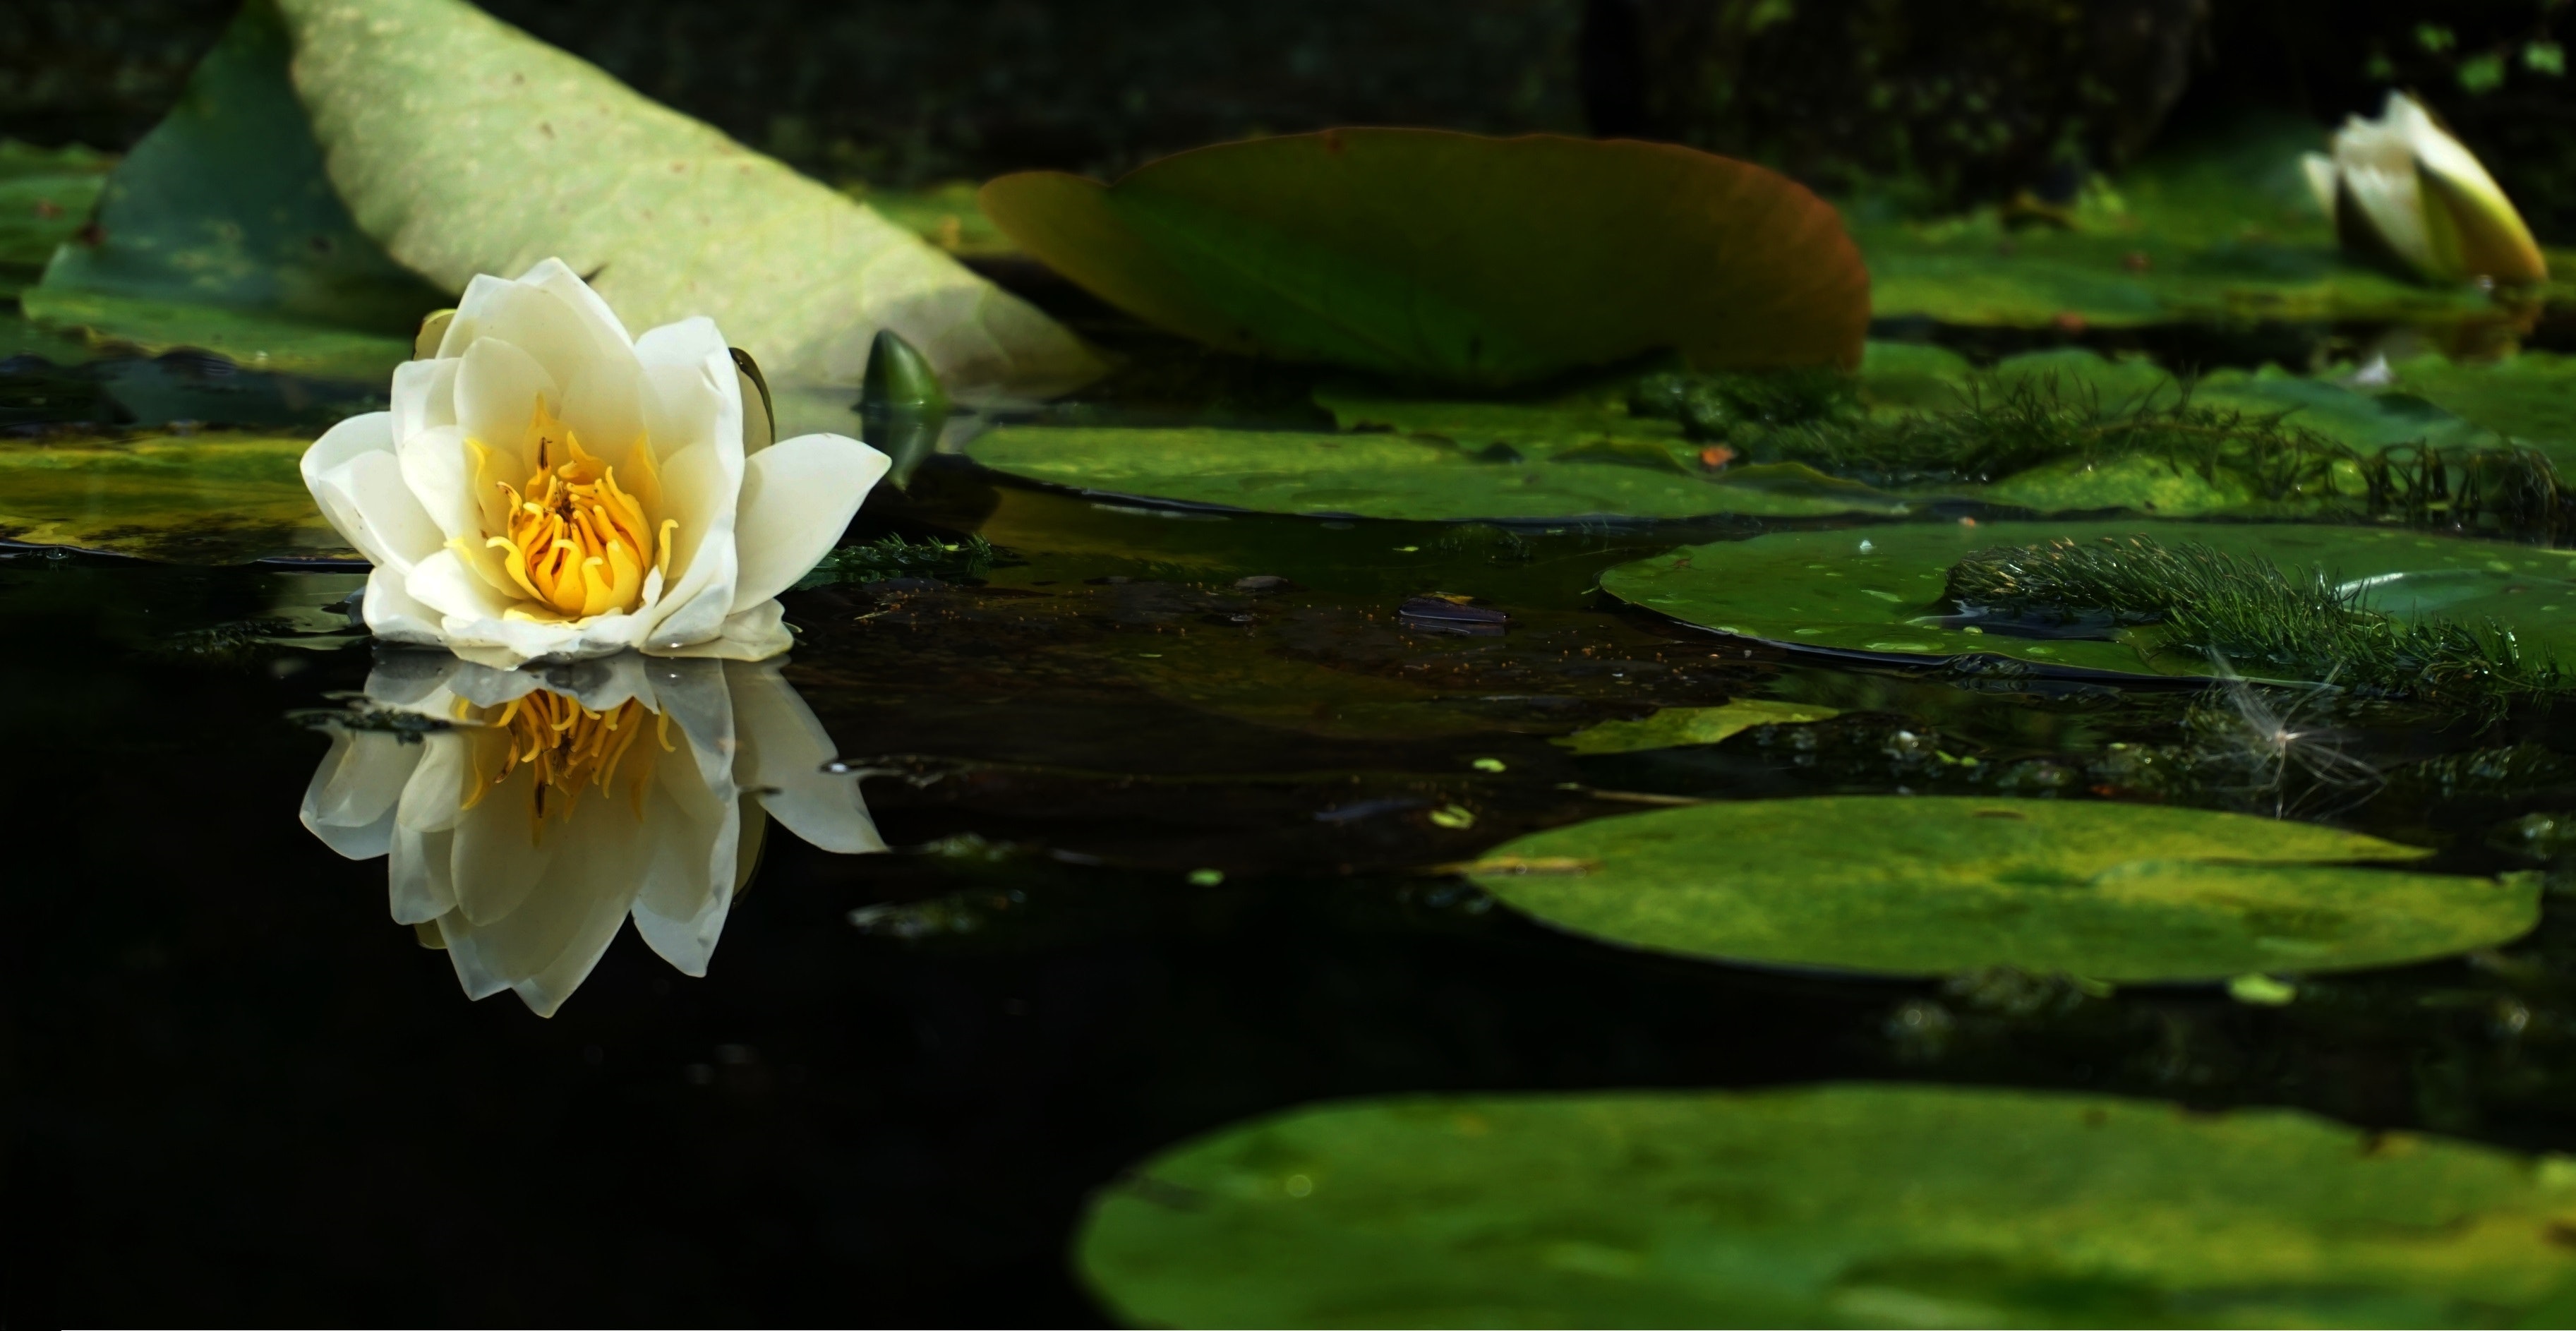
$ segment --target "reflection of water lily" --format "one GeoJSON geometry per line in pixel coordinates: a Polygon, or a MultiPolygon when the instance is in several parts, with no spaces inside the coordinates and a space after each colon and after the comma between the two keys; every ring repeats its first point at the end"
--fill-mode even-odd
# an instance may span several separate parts
{"type": "Polygon", "coordinates": [[[339,726],[305,797],[301,819],[317,836],[350,859],[390,856],[392,915],[448,951],[471,998],[513,989],[540,1015],[550,1015],[587,976],[629,914],[649,946],[684,973],[703,976],[735,893],[748,881],[770,816],[806,842],[840,854],[883,850],[853,779],[822,773],[832,742],[774,664],[620,657],[534,672],[495,670],[428,653],[386,655],[366,686],[379,724],[339,726]]]}
{"type": "Polygon", "coordinates": [[[2478,276],[2509,285],[2546,281],[2546,262],[2523,219],[2475,156],[2408,95],[2391,92],[2380,119],[2350,118],[2332,139],[2332,155],[2309,153],[2303,163],[2311,186],[2348,247],[2389,254],[2425,278],[2452,282],[2478,276]]]}
{"type": "Polygon", "coordinates": [[[333,527],[376,565],[365,598],[365,620],[382,639],[443,647],[487,665],[596,657],[632,648],[655,654],[760,659],[788,648],[776,600],[830,548],[888,464],[880,452],[840,435],[809,435],[769,445],[757,421],[746,450],[745,403],[735,362],[713,322],[697,317],[632,338],[605,303],[560,261],[545,260],[515,282],[480,276],[469,286],[433,357],[402,365],[393,377],[392,410],[342,421],[304,455],[303,476],[333,527]]]}

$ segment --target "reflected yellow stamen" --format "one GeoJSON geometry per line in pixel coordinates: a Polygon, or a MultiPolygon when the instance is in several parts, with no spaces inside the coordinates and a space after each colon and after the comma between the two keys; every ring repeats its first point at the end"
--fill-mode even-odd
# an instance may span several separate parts
{"type": "MultiPolygon", "coordinates": [[[[647,566],[667,576],[675,519],[666,519],[656,528],[648,519],[641,501],[618,484],[616,470],[588,452],[540,398],[535,406],[526,440],[536,468],[522,487],[491,479],[502,502],[486,508],[483,549],[500,552],[499,565],[511,588],[541,611],[578,618],[633,610],[641,600],[647,566]]],[[[493,464],[496,455],[478,441],[467,441],[479,474],[493,464]]],[[[652,481],[649,452],[640,439],[633,454],[652,481]]]]}
{"type": "MultiPolygon", "coordinates": [[[[650,748],[632,763],[623,762],[642,730],[639,720],[651,710],[634,698],[605,711],[588,708],[568,696],[540,690],[502,704],[483,724],[498,741],[477,768],[463,805],[474,808],[490,790],[508,781],[522,766],[532,769],[531,810],[532,838],[541,840],[547,821],[568,819],[584,788],[613,789],[624,765],[629,805],[639,816],[652,769],[650,748]]],[[[661,750],[677,751],[667,738],[668,714],[654,713],[661,750]]]]}

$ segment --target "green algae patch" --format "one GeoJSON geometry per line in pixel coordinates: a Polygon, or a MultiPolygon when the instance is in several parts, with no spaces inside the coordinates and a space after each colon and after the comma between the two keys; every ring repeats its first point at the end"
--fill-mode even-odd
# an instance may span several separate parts
{"type": "Polygon", "coordinates": [[[1602,576],[1603,589],[1625,601],[1719,631],[1793,646],[1880,655],[1927,657],[1994,656],[2041,666],[2138,674],[2206,675],[2211,667],[2201,658],[2163,651],[2155,625],[2105,626],[2098,631],[2034,637],[1987,630],[1944,603],[1948,569],[1974,553],[2001,548],[2144,537],[2170,547],[2193,542],[2227,554],[2260,556],[2291,572],[2320,567],[2344,582],[2363,583],[2357,605],[2412,623],[2437,618],[2477,626],[2491,620],[2512,632],[2523,649],[2576,664],[2576,553],[2381,527],[2097,520],[2081,522],[1942,523],[1772,535],[1692,546],[1613,568],[1602,576]]]}
{"type": "Polygon", "coordinates": [[[2235,814],[2136,804],[1897,796],[1838,796],[1709,804],[1595,820],[1515,839],[1490,853],[1497,870],[1468,872],[1504,902],[1556,926],[1610,942],[1715,960],[1924,976],[1999,967],[2120,982],[2221,980],[2234,975],[2353,969],[2419,961],[2510,941],[2537,923],[2537,883],[2359,866],[2420,859],[2426,851],[2339,830],[2235,814]],[[1522,864],[1576,866],[1559,872],[1511,872],[1522,864]]]}
{"type": "Polygon", "coordinates": [[[2562,1218],[2576,1205],[2576,1168],[2441,1137],[2365,1132],[2294,1110],[2188,1112],[2167,1103],[2101,1096],[1867,1083],[1766,1090],[1396,1096],[1300,1107],[1227,1127],[1156,1153],[1096,1194],[1075,1242],[1074,1266],[1119,1320],[1142,1326],[2434,1326],[2562,1323],[2571,1310],[2562,1218]]]}
{"type": "Polygon", "coordinates": [[[314,505],[299,475],[299,460],[311,441],[293,438],[209,434],[152,436],[130,440],[62,443],[0,443],[0,539],[197,563],[236,563],[279,554],[354,558],[314,505]]]}
{"type": "Polygon", "coordinates": [[[1604,722],[1551,741],[1581,755],[1620,753],[1684,746],[1714,744],[1756,726],[1806,723],[1828,719],[1841,713],[1829,707],[1764,700],[1740,700],[1713,707],[1665,708],[1638,720],[1604,722]]]}

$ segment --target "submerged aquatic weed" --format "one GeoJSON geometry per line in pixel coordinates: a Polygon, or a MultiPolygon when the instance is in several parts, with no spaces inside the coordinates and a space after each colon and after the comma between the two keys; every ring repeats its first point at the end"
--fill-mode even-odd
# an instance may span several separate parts
{"type": "Polygon", "coordinates": [[[1628,406],[1633,415],[1681,422],[1686,436],[1696,441],[1721,442],[1769,427],[1810,425],[1817,422],[1854,423],[1864,418],[1857,379],[1830,369],[1796,369],[1754,373],[1659,373],[1642,378],[1629,393],[1628,406]]]}
{"type": "Polygon", "coordinates": [[[899,534],[890,534],[874,542],[837,548],[826,554],[794,588],[800,590],[842,583],[865,582],[897,576],[937,576],[950,579],[980,577],[1009,554],[980,535],[970,535],[961,541],[924,540],[908,541],[899,534]]]}
{"type": "Polygon", "coordinates": [[[2184,718],[2192,766],[2207,774],[2236,773],[2235,781],[2216,776],[2209,788],[2267,800],[2274,816],[2319,816],[2342,811],[2372,796],[2387,783],[2379,768],[2356,753],[2357,733],[2330,723],[2329,713],[2345,692],[2331,679],[2310,687],[2261,686],[2246,680],[2221,656],[2212,658],[2223,684],[2194,702],[2184,718]]]}
{"type": "Polygon", "coordinates": [[[2241,661],[2270,676],[2336,682],[2373,695],[2439,701],[2476,698],[2495,706],[2514,696],[2565,692],[2576,684],[2552,658],[2526,653],[2509,629],[2492,621],[2476,626],[2436,619],[2410,624],[2362,607],[2362,588],[2313,567],[2295,575],[2260,557],[2232,555],[2194,542],[2171,548],[2144,537],[2105,539],[2087,544],[2068,541],[1977,551],[1950,569],[1947,597],[1993,631],[2054,631],[2106,637],[2116,629],[2153,624],[2162,631],[2151,651],[2195,655],[2222,669],[2241,661]]]}

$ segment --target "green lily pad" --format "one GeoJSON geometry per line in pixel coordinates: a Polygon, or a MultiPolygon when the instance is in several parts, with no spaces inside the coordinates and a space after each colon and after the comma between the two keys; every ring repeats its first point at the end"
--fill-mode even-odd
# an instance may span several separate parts
{"type": "Polygon", "coordinates": [[[1049,393],[1081,384],[1103,368],[1093,353],[1064,328],[870,209],[630,90],[597,68],[502,23],[461,0],[278,0],[295,44],[293,78],[336,187],[360,226],[401,262],[454,292],[479,273],[514,275],[550,256],[583,273],[633,330],[708,314],[778,382],[857,384],[875,331],[890,326],[927,355],[945,383],[1049,393]]]}
{"type": "Polygon", "coordinates": [[[2300,154],[2323,146],[2320,130],[2303,120],[2242,124],[2224,139],[2180,146],[2148,158],[2117,182],[2116,193],[2093,197],[2061,215],[2016,225],[1996,209],[1929,222],[1877,221],[1854,227],[1873,276],[1877,317],[1930,317],[1947,323],[2036,327],[2067,323],[2126,326],[2204,319],[2374,319],[2438,322],[2492,315],[2494,302],[2473,284],[2432,287],[2390,275],[2344,256],[2300,174],[2300,154]]]}
{"type": "Polygon", "coordinates": [[[1798,516],[1906,512],[1907,500],[1801,466],[1735,467],[1709,477],[1699,472],[1696,444],[1629,437],[1580,437],[1549,452],[1526,456],[1508,442],[1517,432],[1487,440],[1384,433],[1334,434],[1213,429],[1068,428],[1013,426],[987,432],[966,446],[968,457],[999,472],[1097,493],[1288,514],[1429,520],[1548,520],[1601,516],[1668,520],[1716,515],[1798,516]]]}
{"type": "Polygon", "coordinates": [[[315,507],[297,469],[310,440],[204,434],[79,443],[0,443],[0,539],[203,563],[241,562],[276,554],[355,558],[315,507]]]}
{"type": "Polygon", "coordinates": [[[1698,545],[1612,568],[1602,576],[1602,588],[1623,600],[1723,632],[1810,648],[1921,657],[1995,655],[2047,666],[2138,674],[2201,674],[2207,667],[2196,659],[2151,654],[2157,640],[2152,626],[2121,631],[2109,640],[2021,638],[1937,622],[1948,568],[1974,551],[2054,541],[2148,536],[2168,546],[2195,541],[2232,554],[2261,555],[2290,570],[2319,565],[2345,580],[2374,579],[2361,604],[2406,620],[2438,616],[2475,624],[2491,618],[2511,629],[2524,645],[2576,663],[2576,551],[2547,550],[2382,527],[2098,521],[2081,522],[1944,523],[1765,535],[1749,540],[1698,545]]]}
{"type": "Polygon", "coordinates": [[[414,352],[413,338],[333,327],[226,306],[126,296],[102,292],[40,286],[21,293],[27,315],[48,328],[65,329],[86,343],[135,347],[153,355],[183,347],[215,351],[247,367],[267,372],[360,382],[384,379],[414,352]]]}
{"type": "Polygon", "coordinates": [[[115,159],[76,145],[58,149],[40,148],[14,141],[0,140],[0,297],[11,297],[38,278],[60,244],[73,238],[87,222],[115,159]]]}
{"type": "Polygon", "coordinates": [[[1551,741],[1581,754],[1607,754],[1716,743],[1755,726],[1815,722],[1841,714],[1837,709],[1813,705],[1747,699],[1712,707],[1664,708],[1642,719],[1601,723],[1551,741]]]}
{"type": "Polygon", "coordinates": [[[2412,1134],[2368,1133],[2293,1110],[2187,1113],[2169,1104],[2120,1098],[1950,1087],[1850,1084],[1760,1091],[1403,1096],[1302,1107],[1231,1126],[1160,1152],[1099,1193],[1077,1238],[1075,1265],[1116,1316],[1130,1324],[1193,1326],[2471,1326],[2562,1323],[2572,1311],[2561,1218],[2576,1201],[2576,1173],[2563,1161],[2412,1134]]]}
{"type": "Polygon", "coordinates": [[[1702,367],[1857,363],[1868,315],[1868,277],[1833,208],[1774,171],[1676,146],[1535,135],[1506,139],[1418,129],[1338,129],[1202,148],[1149,163],[1111,185],[1059,172],[1023,172],[988,183],[984,209],[1019,246],[1110,302],[1158,326],[1234,352],[1332,364],[1450,384],[1497,388],[1670,347],[1702,367]]]}
{"type": "Polygon", "coordinates": [[[2547,452],[2562,472],[2576,473],[2576,357],[2528,351],[2494,362],[2455,361],[2441,356],[2412,357],[2392,367],[2399,391],[2429,402],[2487,429],[2523,440],[2547,452]]]}
{"type": "Polygon", "coordinates": [[[1468,872],[1504,902],[1562,928],[1606,940],[1701,958],[1918,976],[2000,967],[2126,982],[2214,980],[2245,973],[2341,970],[2418,961],[2500,943],[2524,934],[2538,921],[2537,879],[2490,879],[2350,866],[2351,862],[2416,860],[2428,852],[2349,832],[2234,814],[2138,804],[1895,796],[1848,796],[1708,804],[1595,820],[1515,839],[1468,872]]]}
{"type": "Polygon", "coordinates": [[[202,347],[263,368],[334,377],[377,379],[406,357],[421,316],[450,302],[444,294],[395,262],[359,229],[332,188],[288,76],[291,43],[273,2],[253,0],[198,66],[175,109],[118,165],[98,201],[97,226],[57,254],[40,285],[22,298],[31,317],[156,352],[176,346],[202,347]]]}

